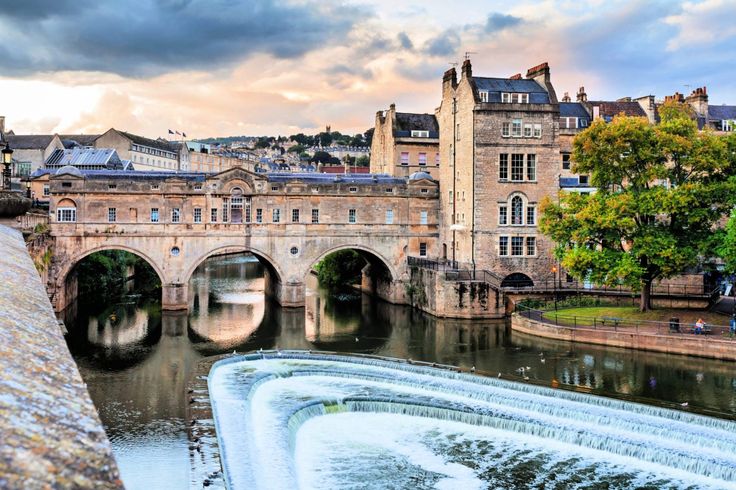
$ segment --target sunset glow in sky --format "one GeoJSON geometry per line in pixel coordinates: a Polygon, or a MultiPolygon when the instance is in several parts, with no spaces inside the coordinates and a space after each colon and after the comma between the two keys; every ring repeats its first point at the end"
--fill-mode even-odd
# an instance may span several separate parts
{"type": "Polygon", "coordinates": [[[0,115],[6,115],[6,127],[18,133],[95,133],[114,127],[152,137],[165,136],[169,128],[186,132],[189,137],[240,135],[282,135],[320,130],[326,125],[345,133],[362,132],[373,125],[376,112],[395,102],[399,111],[432,112],[439,103],[442,73],[470,51],[475,75],[509,76],[548,60],[558,96],[584,85],[591,100],[653,94],[660,98],[676,91],[688,93],[697,86],[707,85],[711,104],[736,103],[736,0],[668,1],[513,1],[451,1],[170,0],[0,0],[0,115]]]}

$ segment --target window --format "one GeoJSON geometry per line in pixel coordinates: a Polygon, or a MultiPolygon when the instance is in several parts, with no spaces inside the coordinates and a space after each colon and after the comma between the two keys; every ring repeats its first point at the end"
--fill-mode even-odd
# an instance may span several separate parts
{"type": "Polygon", "coordinates": [[[195,184],[194,186],[194,190],[202,190],[202,185],[200,184],[195,184]]]}
{"type": "Polygon", "coordinates": [[[427,162],[427,154],[423,152],[420,152],[418,155],[418,164],[421,166],[426,166],[427,162]]]}
{"type": "Polygon", "coordinates": [[[502,103],[529,103],[529,93],[502,93],[501,95],[502,103]]]}
{"type": "Polygon", "coordinates": [[[511,203],[511,225],[523,225],[523,201],[521,197],[517,195],[512,198],[511,203]]]}
{"type": "Polygon", "coordinates": [[[541,138],[541,134],[542,130],[541,128],[541,124],[534,124],[534,129],[533,136],[536,138],[541,138]]]}
{"type": "Polygon", "coordinates": [[[108,188],[109,190],[113,190],[117,189],[117,185],[115,184],[108,184],[108,188]]]}
{"type": "Polygon", "coordinates": [[[524,237],[511,237],[511,256],[524,256],[524,237]]]}
{"type": "Polygon", "coordinates": [[[562,156],[562,169],[567,170],[571,169],[571,157],[570,153],[563,153],[562,156]]]}
{"type": "Polygon", "coordinates": [[[426,211],[421,211],[420,214],[420,224],[423,225],[427,225],[428,223],[428,212],[426,211]]]}
{"type": "Polygon", "coordinates": [[[358,191],[357,187],[349,187],[349,192],[354,193],[358,191]]]}
{"type": "Polygon", "coordinates": [[[211,208],[211,215],[210,220],[212,223],[216,223],[217,221],[217,208],[211,208]]]}
{"type": "Polygon", "coordinates": [[[499,180],[508,180],[508,154],[504,153],[499,155],[499,180]]]}
{"type": "Polygon", "coordinates": [[[43,196],[49,196],[50,194],[50,187],[48,184],[44,184],[43,187],[43,196]]]}
{"type": "Polygon", "coordinates": [[[153,223],[158,223],[159,221],[159,209],[157,208],[151,208],[150,215],[150,221],[153,223]]]}
{"type": "Polygon", "coordinates": [[[435,165],[438,166],[440,165],[440,155],[441,154],[437,153],[435,155],[435,165]]]}
{"type": "Polygon", "coordinates": [[[108,222],[116,222],[116,208],[108,208],[108,222]]]}
{"type": "Polygon", "coordinates": [[[526,124],[524,124],[524,137],[532,137],[533,131],[533,125],[528,123],[526,124]]]}
{"type": "Polygon", "coordinates": [[[171,256],[178,256],[180,253],[180,248],[175,246],[170,249],[171,256]]]}
{"type": "Polygon", "coordinates": [[[386,188],[383,190],[387,193],[393,193],[393,188],[386,188]]]}
{"type": "Polygon", "coordinates": [[[508,237],[504,236],[500,236],[502,237],[499,237],[499,255],[502,256],[507,256],[508,254],[508,237]]]}
{"type": "Polygon", "coordinates": [[[179,223],[181,218],[180,208],[172,208],[171,221],[173,223],[179,223]]]}
{"type": "Polygon", "coordinates": [[[588,175],[580,175],[579,178],[579,184],[582,185],[588,185],[589,181],[589,179],[588,175]]]}
{"type": "Polygon", "coordinates": [[[314,209],[311,210],[311,223],[316,224],[320,223],[319,222],[319,209],[314,208],[314,209]]]}
{"type": "Polygon", "coordinates": [[[429,131],[421,130],[412,130],[411,133],[411,137],[428,138],[429,136],[429,131]]]}
{"type": "Polygon", "coordinates": [[[502,103],[510,103],[511,101],[511,94],[509,93],[502,93],[501,95],[502,103]]]}
{"type": "Polygon", "coordinates": [[[506,205],[503,205],[499,207],[499,225],[507,225],[508,223],[508,210],[506,205]]]}
{"type": "Polygon", "coordinates": [[[511,181],[522,181],[524,176],[524,154],[511,154],[511,181]]]}
{"type": "Polygon", "coordinates": [[[278,191],[279,189],[279,187],[277,186],[271,186],[271,191],[278,191]]]}
{"type": "Polygon", "coordinates": [[[511,123],[509,122],[503,122],[502,125],[502,137],[510,137],[511,135],[511,123]]]}
{"type": "Polygon", "coordinates": [[[484,103],[487,103],[489,99],[489,92],[486,90],[480,90],[479,93],[480,101],[484,103]]]}
{"type": "Polygon", "coordinates": [[[532,181],[536,180],[536,154],[527,154],[527,180],[532,181]]]}
{"type": "Polygon", "coordinates": [[[280,221],[280,209],[273,209],[272,212],[272,222],[275,223],[279,223],[280,221]]]}
{"type": "Polygon", "coordinates": [[[401,164],[404,165],[409,165],[409,152],[407,151],[402,151],[401,154],[401,164]]]}
{"type": "Polygon", "coordinates": [[[352,224],[356,223],[357,219],[357,216],[356,209],[349,209],[348,218],[348,222],[352,224]]]}
{"type": "Polygon", "coordinates": [[[63,207],[61,208],[57,208],[57,222],[76,222],[76,207],[63,207]]]}
{"type": "Polygon", "coordinates": [[[578,124],[580,128],[587,127],[588,125],[588,120],[585,118],[579,118],[578,120],[578,124]]]}
{"type": "Polygon", "coordinates": [[[292,217],[291,222],[294,223],[299,223],[300,219],[300,210],[298,209],[292,209],[292,217]]]}
{"type": "Polygon", "coordinates": [[[527,237],[526,240],[527,254],[528,256],[532,256],[536,255],[536,241],[535,237],[527,237]]]}
{"type": "Polygon", "coordinates": [[[256,211],[256,223],[262,223],[263,221],[263,211],[261,208],[257,208],[256,211]]]}
{"type": "Polygon", "coordinates": [[[528,225],[535,225],[536,219],[536,210],[535,206],[527,206],[527,210],[526,223],[528,225]]]}
{"type": "Polygon", "coordinates": [[[194,208],[193,213],[193,217],[194,223],[201,223],[202,221],[202,209],[200,208],[194,208]]]}
{"type": "Polygon", "coordinates": [[[70,182],[62,182],[62,187],[65,188],[70,188],[72,187],[72,183],[70,182]]]}
{"type": "Polygon", "coordinates": [[[388,209],[387,211],[386,209],[386,224],[393,224],[394,220],[394,213],[392,209],[388,209]]]}
{"type": "Polygon", "coordinates": [[[427,255],[427,244],[424,242],[420,242],[419,247],[419,255],[422,257],[426,257],[427,255]]]}
{"type": "Polygon", "coordinates": [[[426,194],[429,192],[429,189],[425,188],[421,188],[419,193],[426,194]]]}
{"type": "Polygon", "coordinates": [[[293,246],[293,247],[290,248],[290,254],[295,256],[298,255],[299,251],[298,247],[293,246]]]}
{"type": "Polygon", "coordinates": [[[521,137],[522,135],[522,120],[520,119],[513,119],[511,125],[511,135],[514,137],[521,137]]]}

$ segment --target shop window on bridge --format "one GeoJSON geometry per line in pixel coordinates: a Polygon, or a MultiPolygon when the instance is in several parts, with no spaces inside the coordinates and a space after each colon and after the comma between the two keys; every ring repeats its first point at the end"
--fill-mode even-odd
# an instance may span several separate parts
{"type": "Polygon", "coordinates": [[[273,223],[279,223],[280,221],[280,209],[273,209],[272,215],[272,219],[273,223]]]}
{"type": "Polygon", "coordinates": [[[117,211],[116,208],[108,208],[108,222],[116,222],[117,215],[117,211]]]}
{"type": "Polygon", "coordinates": [[[292,209],[292,217],[291,222],[294,223],[299,223],[300,221],[300,210],[298,209],[292,209]]]}
{"type": "Polygon", "coordinates": [[[229,209],[229,199],[227,198],[223,198],[222,207],[222,222],[227,224],[229,213],[228,214],[229,209]]]}
{"type": "Polygon", "coordinates": [[[43,187],[43,196],[46,197],[50,195],[50,187],[48,184],[44,184],[43,187]]]}

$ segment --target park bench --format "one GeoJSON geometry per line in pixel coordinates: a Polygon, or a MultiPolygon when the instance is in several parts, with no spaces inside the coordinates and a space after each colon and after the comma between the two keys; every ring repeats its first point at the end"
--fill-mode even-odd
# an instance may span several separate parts
{"type": "Polygon", "coordinates": [[[621,323],[622,319],[617,317],[603,317],[601,320],[601,324],[604,325],[607,323],[611,324],[615,327],[616,327],[621,323]]]}
{"type": "MultiPolygon", "coordinates": [[[[706,324],[705,323],[702,330],[701,335],[710,335],[712,334],[712,330],[710,325],[706,324]]],[[[690,333],[695,334],[696,330],[695,326],[694,326],[690,328],[690,333]]]]}

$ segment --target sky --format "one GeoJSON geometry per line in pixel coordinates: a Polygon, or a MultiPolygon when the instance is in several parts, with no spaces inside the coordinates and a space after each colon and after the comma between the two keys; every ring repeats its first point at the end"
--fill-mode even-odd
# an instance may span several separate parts
{"type": "Polygon", "coordinates": [[[168,128],[186,133],[191,138],[237,135],[285,135],[318,132],[329,124],[333,130],[354,134],[374,126],[375,113],[396,102],[398,111],[432,113],[439,104],[442,74],[454,63],[461,63],[468,52],[476,76],[507,77],[545,61],[550,63],[553,84],[559,97],[584,85],[590,99],[606,99],[653,94],[660,98],[678,91],[685,94],[700,86],[707,86],[710,104],[736,104],[736,0],[667,1],[663,0],[551,0],[547,1],[431,0],[53,0],[0,0],[0,115],[6,116],[6,127],[18,133],[100,133],[112,127],[151,137],[167,136],[168,128]]]}

